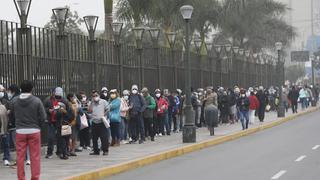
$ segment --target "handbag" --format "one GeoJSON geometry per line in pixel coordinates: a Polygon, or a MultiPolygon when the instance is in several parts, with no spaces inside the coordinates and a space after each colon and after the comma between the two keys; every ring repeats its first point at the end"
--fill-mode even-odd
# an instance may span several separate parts
{"type": "Polygon", "coordinates": [[[61,136],[67,136],[72,134],[72,129],[70,125],[62,125],[61,130],[61,136]]]}
{"type": "Polygon", "coordinates": [[[106,128],[110,128],[110,124],[109,120],[105,117],[103,117],[102,120],[106,128]]]}
{"type": "Polygon", "coordinates": [[[84,129],[85,128],[89,127],[87,118],[85,114],[81,115],[83,116],[80,116],[81,125],[80,126],[80,130],[84,129]]]}
{"type": "Polygon", "coordinates": [[[266,111],[269,112],[271,108],[272,107],[268,104],[266,107],[266,111]]]}

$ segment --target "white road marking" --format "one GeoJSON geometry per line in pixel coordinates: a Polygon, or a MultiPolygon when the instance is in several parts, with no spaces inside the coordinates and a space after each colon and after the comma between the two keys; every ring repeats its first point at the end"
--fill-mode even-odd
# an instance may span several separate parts
{"type": "Polygon", "coordinates": [[[303,159],[307,157],[304,155],[302,156],[301,156],[295,160],[295,162],[299,162],[303,160],[303,159]]]}
{"type": "Polygon", "coordinates": [[[313,147],[312,150],[315,150],[319,148],[320,146],[320,145],[317,145],[313,147]]]}
{"type": "Polygon", "coordinates": [[[274,180],[278,179],[288,171],[282,170],[281,171],[274,175],[271,179],[274,180]]]}

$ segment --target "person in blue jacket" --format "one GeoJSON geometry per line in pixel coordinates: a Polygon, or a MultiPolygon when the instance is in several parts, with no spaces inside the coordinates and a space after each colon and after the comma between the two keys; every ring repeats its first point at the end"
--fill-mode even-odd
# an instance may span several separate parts
{"type": "Polygon", "coordinates": [[[110,121],[111,134],[112,138],[111,146],[120,146],[120,124],[121,120],[120,111],[121,99],[120,101],[119,95],[116,89],[114,89],[110,91],[110,102],[109,107],[110,105],[110,110],[108,114],[110,121]]]}

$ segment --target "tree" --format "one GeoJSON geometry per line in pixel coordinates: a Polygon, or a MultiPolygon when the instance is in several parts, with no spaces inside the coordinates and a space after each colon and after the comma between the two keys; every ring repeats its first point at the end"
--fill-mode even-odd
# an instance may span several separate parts
{"type": "Polygon", "coordinates": [[[105,20],[105,35],[107,40],[112,40],[113,38],[112,30],[111,25],[113,22],[113,0],[104,0],[104,4],[105,20]]]}
{"type": "MultiPolygon", "coordinates": [[[[79,16],[77,11],[73,11],[73,13],[68,6],[66,6],[69,10],[69,12],[67,18],[65,27],[65,31],[71,33],[84,34],[80,27],[83,22],[84,24],[84,20],[81,18],[79,16]]],[[[58,29],[56,24],[56,20],[54,15],[52,15],[50,20],[45,26],[45,28],[53,29],[57,30],[58,29]]]]}

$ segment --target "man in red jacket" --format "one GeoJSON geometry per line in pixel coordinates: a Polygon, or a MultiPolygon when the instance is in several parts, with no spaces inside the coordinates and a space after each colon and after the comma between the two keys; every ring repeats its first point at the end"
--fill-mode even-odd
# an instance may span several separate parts
{"type": "Polygon", "coordinates": [[[255,121],[255,111],[259,108],[260,104],[259,101],[255,95],[254,92],[251,92],[249,98],[250,103],[249,112],[249,120],[250,124],[253,124],[255,121]]]}

